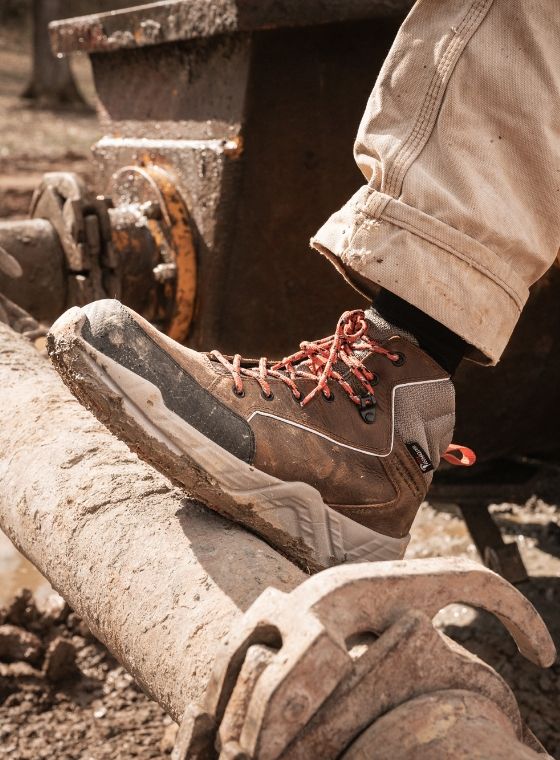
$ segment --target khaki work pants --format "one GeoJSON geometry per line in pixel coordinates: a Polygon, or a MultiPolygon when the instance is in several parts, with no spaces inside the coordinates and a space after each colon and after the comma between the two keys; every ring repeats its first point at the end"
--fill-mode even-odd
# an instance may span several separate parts
{"type": "Polygon", "coordinates": [[[459,335],[472,346],[472,358],[496,364],[506,345],[528,296],[528,289],[552,264],[560,247],[560,0],[418,0],[401,28],[371,94],[355,145],[355,158],[367,182],[319,231],[311,244],[327,256],[360,289],[372,282],[408,301],[459,335]]]}

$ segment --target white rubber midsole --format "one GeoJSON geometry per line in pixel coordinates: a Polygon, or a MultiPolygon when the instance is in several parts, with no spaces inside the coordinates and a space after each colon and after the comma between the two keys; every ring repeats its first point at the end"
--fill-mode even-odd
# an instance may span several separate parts
{"type": "Polygon", "coordinates": [[[84,357],[93,373],[108,387],[123,400],[123,409],[146,434],[162,443],[174,455],[186,455],[219,484],[220,488],[239,504],[251,505],[252,511],[273,527],[303,541],[311,551],[317,563],[326,566],[348,562],[374,561],[402,559],[411,536],[400,539],[377,533],[340,514],[326,505],[318,491],[307,483],[282,481],[261,471],[239,459],[205,436],[166,407],[159,388],[95,349],[79,335],[84,314],[77,309],[65,315],[69,318],[61,329],[72,328],[83,349],[84,357]]]}

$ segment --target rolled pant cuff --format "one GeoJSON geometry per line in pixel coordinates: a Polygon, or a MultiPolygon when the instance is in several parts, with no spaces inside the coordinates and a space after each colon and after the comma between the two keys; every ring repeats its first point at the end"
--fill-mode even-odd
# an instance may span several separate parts
{"type": "Polygon", "coordinates": [[[359,291],[359,284],[353,280],[353,274],[393,293],[420,309],[464,339],[473,348],[469,357],[484,364],[496,364],[508,342],[529,294],[528,288],[508,263],[479,242],[433,217],[396,199],[365,186],[361,188],[345,206],[330,218],[311,241],[312,247],[327,256],[359,291]]]}

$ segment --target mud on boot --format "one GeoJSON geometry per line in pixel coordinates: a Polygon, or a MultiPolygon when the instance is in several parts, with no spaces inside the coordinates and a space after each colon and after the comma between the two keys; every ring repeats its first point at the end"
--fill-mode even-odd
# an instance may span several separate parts
{"type": "Polygon", "coordinates": [[[71,390],[108,428],[142,458],[210,508],[253,531],[304,569],[313,570],[344,562],[403,558],[412,522],[427,491],[433,472],[450,443],[454,422],[454,390],[447,373],[417,346],[413,336],[401,334],[372,310],[344,312],[332,336],[300,344],[300,350],[278,362],[227,357],[218,352],[198,353],[173,341],[128,308],[113,300],[104,300],[68,311],[54,323],[47,341],[51,360],[71,390]]]}

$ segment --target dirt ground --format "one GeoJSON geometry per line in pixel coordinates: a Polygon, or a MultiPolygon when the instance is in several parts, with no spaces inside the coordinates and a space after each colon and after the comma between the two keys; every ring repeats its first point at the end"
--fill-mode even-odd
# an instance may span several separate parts
{"type": "Polygon", "coordinates": [[[105,760],[137,757],[145,760],[162,757],[171,752],[175,726],[158,705],[145,697],[128,674],[90,634],[87,628],[68,608],[56,594],[44,598],[39,610],[28,593],[21,590],[10,608],[0,615],[0,757],[27,760],[39,758],[54,758],[62,760],[105,760]]]}
{"type": "MultiPolygon", "coordinates": [[[[20,97],[30,77],[29,32],[21,27],[0,27],[0,217],[26,216],[33,190],[38,184],[44,172],[63,169],[77,172],[92,177],[92,167],[88,159],[90,146],[100,137],[100,130],[93,108],[79,112],[62,111],[58,112],[30,107],[30,103],[20,97]]],[[[72,63],[81,91],[91,106],[94,102],[92,78],[88,60],[85,56],[76,58],[72,63]]]]}
{"type": "MultiPolygon", "coordinates": [[[[0,759],[54,758],[58,760],[104,760],[134,757],[145,760],[170,753],[175,727],[158,706],[145,697],[127,674],[89,632],[83,623],[70,611],[4,537],[0,535],[0,606],[6,607],[0,614],[0,759]],[[37,601],[21,590],[26,586],[34,590],[37,601]]],[[[37,111],[19,98],[29,74],[28,35],[21,30],[0,30],[0,216],[24,216],[32,193],[43,172],[62,167],[89,175],[93,172],[88,162],[88,148],[100,135],[95,116],[91,113],[37,111]]],[[[492,664],[513,687],[527,722],[552,755],[560,759],[560,665],[544,672],[522,659],[500,623],[465,606],[454,605],[439,615],[439,624],[449,634],[492,664]]],[[[494,516],[508,540],[517,541],[531,578],[519,587],[542,613],[560,647],[560,527],[557,506],[546,504],[536,496],[523,505],[506,504],[493,506],[494,516]]],[[[426,504],[422,508],[414,528],[409,557],[461,555],[477,559],[476,551],[463,522],[454,507],[434,509],[426,504]]],[[[91,83],[86,60],[75,63],[84,92],[91,101],[91,83]]]]}

